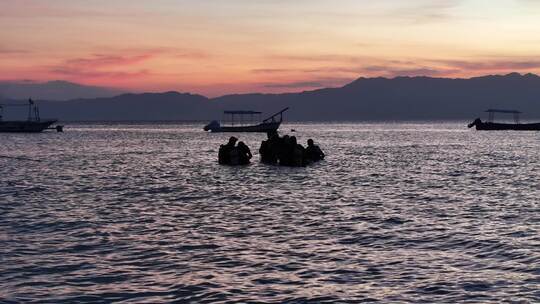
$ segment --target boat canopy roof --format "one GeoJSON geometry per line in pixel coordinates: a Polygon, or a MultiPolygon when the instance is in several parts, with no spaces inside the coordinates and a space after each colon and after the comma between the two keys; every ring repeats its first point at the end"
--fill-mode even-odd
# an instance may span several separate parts
{"type": "Polygon", "coordinates": [[[238,114],[245,115],[256,114],[260,114],[263,112],[253,111],[224,111],[224,114],[238,114]]]}
{"type": "Polygon", "coordinates": [[[521,114],[522,112],[516,110],[512,110],[496,109],[489,109],[484,112],[493,113],[500,113],[517,114],[521,114]]]}

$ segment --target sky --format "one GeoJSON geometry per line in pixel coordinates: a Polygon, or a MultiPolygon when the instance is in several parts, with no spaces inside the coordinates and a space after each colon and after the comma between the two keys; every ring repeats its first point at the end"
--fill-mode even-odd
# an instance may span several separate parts
{"type": "Polygon", "coordinates": [[[174,91],[197,93],[212,97],[232,93],[263,92],[291,92],[341,86],[361,77],[427,76],[460,78],[513,72],[540,73],[540,1],[530,0],[214,0],[0,0],[0,81],[35,81],[64,80],[83,84],[118,88],[135,92],[150,91],[174,91]]]}

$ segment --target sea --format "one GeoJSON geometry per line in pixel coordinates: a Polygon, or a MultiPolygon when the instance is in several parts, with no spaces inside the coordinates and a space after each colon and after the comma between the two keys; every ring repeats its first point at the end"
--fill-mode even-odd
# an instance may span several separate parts
{"type": "Polygon", "coordinates": [[[217,163],[218,148],[232,134],[213,134],[202,132],[203,123],[164,123],[67,123],[63,133],[49,132],[38,134],[0,134],[0,303],[428,303],[540,303],[540,132],[485,132],[466,129],[466,122],[294,123],[281,125],[280,133],[294,135],[302,145],[311,137],[326,153],[326,160],[307,167],[293,168],[260,164],[258,149],[266,134],[235,133],[254,153],[251,166],[226,167],[217,163]]]}

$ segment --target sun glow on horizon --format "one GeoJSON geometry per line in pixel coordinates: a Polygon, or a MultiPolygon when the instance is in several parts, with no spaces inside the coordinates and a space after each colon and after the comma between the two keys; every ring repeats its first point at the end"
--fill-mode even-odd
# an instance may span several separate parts
{"type": "Polygon", "coordinates": [[[467,77],[510,72],[540,72],[540,40],[540,3],[524,0],[502,0],[495,3],[477,0],[419,0],[409,1],[385,0],[376,2],[348,0],[335,1],[315,0],[284,1],[280,0],[249,1],[245,0],[175,1],[171,0],[139,1],[117,0],[73,1],[1,0],[0,29],[2,40],[0,55],[1,80],[29,79],[39,81],[60,79],[84,84],[123,88],[134,91],[161,91],[174,90],[214,96],[230,93],[255,92],[287,92],[343,85],[359,77],[427,76],[448,77],[467,77]]]}

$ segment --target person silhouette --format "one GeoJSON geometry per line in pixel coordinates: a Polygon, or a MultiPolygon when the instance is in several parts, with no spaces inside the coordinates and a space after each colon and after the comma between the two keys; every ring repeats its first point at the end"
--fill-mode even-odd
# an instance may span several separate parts
{"type": "Polygon", "coordinates": [[[295,136],[291,136],[293,137],[290,137],[290,154],[291,152],[290,158],[291,162],[290,165],[293,166],[302,166],[305,164],[304,160],[305,148],[301,145],[297,143],[297,140],[295,136]]]}
{"type": "Polygon", "coordinates": [[[252,158],[252,154],[249,148],[244,142],[240,141],[237,146],[239,157],[239,164],[242,165],[246,165],[250,163],[250,159],[252,158]]]}
{"type": "Polygon", "coordinates": [[[284,135],[280,140],[278,146],[278,155],[279,165],[284,166],[290,166],[292,162],[292,147],[291,143],[290,138],[288,135],[284,135]]]}
{"type": "Polygon", "coordinates": [[[306,160],[309,162],[314,162],[319,161],[325,158],[325,155],[321,149],[316,145],[314,145],[314,141],[312,139],[308,139],[307,143],[308,145],[305,152],[306,156],[306,160]]]}
{"type": "Polygon", "coordinates": [[[218,160],[219,164],[229,165],[233,164],[231,162],[231,155],[234,149],[236,149],[235,145],[237,140],[238,140],[236,137],[232,136],[231,138],[230,136],[228,143],[220,146],[218,154],[218,160]]]}
{"type": "Polygon", "coordinates": [[[262,141],[259,150],[260,155],[262,163],[271,164],[277,164],[278,158],[278,152],[280,139],[278,133],[274,131],[275,132],[267,132],[267,140],[262,141]]]}
{"type": "Polygon", "coordinates": [[[231,148],[229,154],[229,165],[234,166],[240,165],[240,148],[237,146],[235,146],[231,148]]]}

